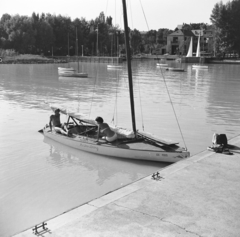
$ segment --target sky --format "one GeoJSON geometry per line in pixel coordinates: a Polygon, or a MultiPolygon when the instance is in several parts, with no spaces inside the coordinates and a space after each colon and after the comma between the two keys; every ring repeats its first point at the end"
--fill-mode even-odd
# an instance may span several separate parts
{"type": "MultiPolygon", "coordinates": [[[[136,29],[140,31],[158,30],[160,28],[167,28],[173,30],[179,25],[186,23],[206,23],[211,24],[209,19],[215,4],[220,2],[220,0],[126,0],[128,8],[128,24],[131,29],[136,29]]],[[[84,18],[88,21],[99,16],[100,12],[104,12],[105,16],[111,16],[113,19],[113,24],[118,25],[123,29],[122,12],[122,0],[69,0],[65,1],[61,0],[1,0],[0,9],[0,17],[6,13],[13,15],[17,14],[31,16],[33,12],[41,14],[42,13],[47,13],[69,17],[73,20],[76,18],[84,18]]],[[[221,0],[224,4],[230,0],[221,0]]]]}

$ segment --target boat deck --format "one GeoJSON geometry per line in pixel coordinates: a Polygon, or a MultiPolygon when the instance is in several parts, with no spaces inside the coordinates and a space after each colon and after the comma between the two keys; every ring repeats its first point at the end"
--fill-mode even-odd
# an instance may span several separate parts
{"type": "MultiPolygon", "coordinates": [[[[107,140],[99,139],[99,144],[103,144],[101,145],[112,147],[112,146],[121,148],[130,149],[147,150],[154,150],[159,152],[164,151],[174,151],[178,150],[177,147],[178,146],[163,146],[165,145],[159,146],[155,146],[148,143],[142,142],[141,143],[137,142],[127,142],[119,140],[116,141],[111,143],[106,141],[107,140]]],[[[180,152],[180,147],[179,150],[180,152]]]]}

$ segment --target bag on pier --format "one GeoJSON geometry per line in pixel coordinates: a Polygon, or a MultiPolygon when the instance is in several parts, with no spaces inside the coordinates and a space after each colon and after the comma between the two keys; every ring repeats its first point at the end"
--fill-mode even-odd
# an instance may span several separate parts
{"type": "Polygon", "coordinates": [[[222,146],[227,147],[228,143],[227,141],[227,137],[226,134],[218,134],[214,133],[213,135],[212,142],[214,145],[224,145],[222,146]]]}
{"type": "Polygon", "coordinates": [[[214,133],[212,139],[213,147],[208,147],[210,148],[216,152],[218,152],[222,153],[228,146],[227,138],[226,134],[220,134],[214,133]]]}

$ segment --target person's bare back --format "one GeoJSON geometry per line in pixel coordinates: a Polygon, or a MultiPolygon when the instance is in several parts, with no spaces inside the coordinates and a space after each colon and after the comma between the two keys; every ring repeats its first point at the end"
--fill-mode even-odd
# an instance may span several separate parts
{"type": "Polygon", "coordinates": [[[63,134],[68,135],[68,131],[67,127],[63,124],[61,124],[60,117],[60,111],[61,110],[57,109],[55,110],[55,114],[50,116],[50,118],[49,125],[51,132],[53,127],[55,131],[58,131],[63,134]]]}

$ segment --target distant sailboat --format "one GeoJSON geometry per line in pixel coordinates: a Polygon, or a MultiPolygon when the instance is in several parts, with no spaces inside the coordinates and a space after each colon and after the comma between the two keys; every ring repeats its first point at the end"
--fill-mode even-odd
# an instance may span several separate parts
{"type": "Polygon", "coordinates": [[[200,57],[201,56],[200,51],[200,34],[199,32],[198,42],[196,54],[196,57],[200,57]]]}
{"type": "MultiPolygon", "coordinates": [[[[113,58],[113,54],[112,51],[114,50],[113,47],[114,49],[113,45],[114,37],[114,33],[112,33],[112,43],[111,47],[112,49],[111,50],[112,64],[108,64],[107,67],[109,69],[122,69],[122,65],[119,65],[117,61],[117,64],[114,64],[113,58]]],[[[117,45],[119,45],[118,40],[118,36],[117,39],[117,45]]],[[[118,49],[117,47],[117,54],[119,50],[118,49]]]]}
{"type": "MultiPolygon", "coordinates": [[[[196,57],[201,57],[200,48],[200,35],[201,35],[199,32],[198,42],[196,54],[196,57]]],[[[199,64],[201,65],[192,65],[192,68],[199,69],[208,69],[208,66],[207,65],[203,65],[199,64]]]]}
{"type": "Polygon", "coordinates": [[[63,68],[65,69],[58,69],[58,73],[60,77],[77,77],[84,78],[88,77],[88,74],[87,73],[79,72],[79,66],[78,49],[78,42],[77,31],[77,27],[76,29],[76,54],[78,65],[78,72],[75,72],[75,70],[71,68],[72,69],[63,68]]]}
{"type": "Polygon", "coordinates": [[[189,47],[188,52],[186,57],[192,57],[192,36],[191,39],[189,47]]]}

